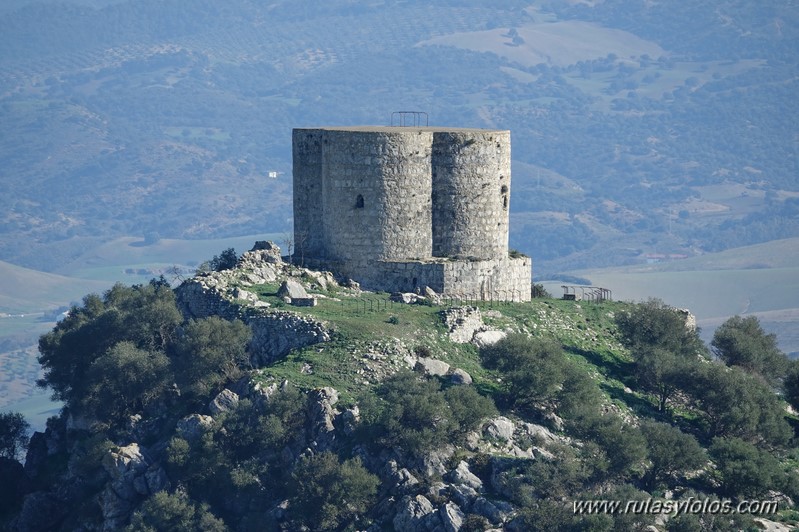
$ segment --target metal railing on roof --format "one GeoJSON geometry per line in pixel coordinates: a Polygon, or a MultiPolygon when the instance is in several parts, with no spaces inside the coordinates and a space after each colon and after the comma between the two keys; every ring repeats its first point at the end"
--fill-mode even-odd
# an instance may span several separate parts
{"type": "Polygon", "coordinates": [[[428,113],[419,111],[397,111],[391,113],[391,126],[412,127],[421,127],[422,125],[427,126],[429,125],[429,120],[428,113]],[[395,125],[395,117],[397,122],[395,125]],[[421,123],[423,119],[424,124],[421,123]]]}

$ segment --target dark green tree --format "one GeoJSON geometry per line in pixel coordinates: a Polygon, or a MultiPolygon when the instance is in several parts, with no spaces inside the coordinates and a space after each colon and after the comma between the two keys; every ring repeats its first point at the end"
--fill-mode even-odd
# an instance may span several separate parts
{"type": "Polygon", "coordinates": [[[55,398],[66,402],[68,406],[75,406],[88,394],[87,390],[93,383],[86,378],[89,369],[95,361],[108,353],[115,344],[127,341],[137,348],[149,352],[161,351],[166,348],[183,318],[176,306],[173,291],[168,287],[155,283],[127,287],[117,283],[101,297],[94,294],[85,296],[82,307],[74,306],[65,318],[39,340],[39,361],[44,370],[44,377],[37,382],[40,386],[52,388],[55,398]]]}
{"type": "Polygon", "coordinates": [[[481,359],[486,367],[500,371],[507,388],[507,397],[512,404],[532,412],[541,406],[556,399],[567,375],[567,360],[561,345],[554,340],[545,338],[535,338],[521,334],[512,334],[492,345],[482,348],[480,352],[481,359]]]}
{"type": "Polygon", "coordinates": [[[736,437],[714,438],[709,451],[716,466],[723,494],[732,497],[744,497],[753,498],[762,497],[772,490],[778,491],[783,487],[786,477],[777,458],[768,452],[760,449],[748,442],[736,437]]]}
{"type": "Polygon", "coordinates": [[[210,512],[207,506],[200,504],[191,500],[184,494],[161,491],[156,493],[146,500],[132,516],[130,525],[125,529],[130,532],[159,532],[168,530],[178,532],[193,532],[199,530],[210,532],[226,532],[228,528],[223,521],[219,519],[210,512]]]}
{"type": "Polygon", "coordinates": [[[276,393],[265,406],[259,406],[246,399],[240,400],[235,409],[222,417],[222,425],[225,430],[217,435],[217,440],[233,460],[243,460],[259,454],[278,453],[300,433],[306,414],[306,397],[294,388],[290,388],[285,391],[276,393]]]}
{"type": "Polygon", "coordinates": [[[684,386],[685,376],[694,370],[698,363],[694,357],[684,357],[672,351],[655,346],[656,347],[642,347],[637,353],[635,364],[635,371],[636,379],[641,387],[656,396],[659,412],[665,412],[669,402],[684,386]]]}
{"type": "Polygon", "coordinates": [[[704,450],[694,437],[669,424],[652,421],[645,421],[639,426],[646,441],[648,464],[643,480],[646,488],[650,491],[658,487],[659,482],[668,481],[677,475],[682,474],[698,469],[708,460],[704,450]]]}
{"type": "Polygon", "coordinates": [[[799,410],[799,361],[790,361],[786,372],[786,376],[783,382],[783,393],[786,400],[794,409],[799,410]]]}
{"type": "Polygon", "coordinates": [[[208,261],[203,262],[197,269],[198,274],[199,273],[214,271],[222,271],[235,268],[238,262],[238,256],[234,248],[227,248],[218,255],[215,255],[208,261]]]}
{"type": "MultiPolygon", "coordinates": [[[[521,509],[518,515],[512,522],[518,530],[523,530],[533,532],[576,532],[585,529],[581,526],[580,517],[574,515],[573,509],[562,502],[548,499],[540,499],[521,509]]],[[[601,516],[607,518],[603,520],[605,525],[610,525],[612,521],[611,517],[601,516]]],[[[597,530],[608,530],[607,526],[593,528],[597,530]]]]}
{"type": "Polygon", "coordinates": [[[622,343],[630,349],[635,357],[637,352],[649,348],[656,347],[682,357],[695,358],[699,355],[707,355],[706,350],[696,328],[689,326],[685,313],[668,305],[658,299],[650,299],[645,302],[636,304],[631,310],[621,312],[616,315],[615,321],[622,338],[622,343]]]}
{"type": "Polygon", "coordinates": [[[445,399],[449,406],[452,413],[455,424],[459,427],[458,431],[464,433],[475,429],[485,419],[496,415],[497,411],[493,401],[489,398],[479,394],[474,386],[466,386],[463,385],[451,387],[444,392],[445,399]]]}
{"type": "Polygon", "coordinates": [[[742,317],[736,315],[724,322],[715,332],[711,344],[713,351],[725,364],[738,366],[751,373],[759,375],[772,385],[776,385],[785,377],[789,364],[787,357],[778,347],[775,335],[766,333],[762,328],[757,317],[753,316],[742,317]]]}
{"type": "Polygon", "coordinates": [[[616,415],[604,414],[575,420],[570,423],[571,430],[579,436],[597,445],[586,448],[586,455],[587,465],[592,468],[594,477],[596,481],[611,480],[622,480],[639,475],[643,468],[647,453],[646,442],[641,432],[638,428],[626,423],[616,415]]]}
{"type": "Polygon", "coordinates": [[[707,435],[738,437],[753,443],[763,443],[771,445],[784,445],[791,439],[792,431],[786,420],[782,404],[771,388],[758,376],[754,376],[735,366],[729,368],[719,363],[712,363],[699,364],[697,371],[686,376],[686,387],[695,400],[704,417],[707,435]]]}
{"type": "MultiPolygon", "coordinates": [[[[671,517],[665,524],[666,530],[670,532],[726,532],[731,530],[753,532],[760,530],[750,514],[736,512],[732,513],[714,512],[698,513],[687,511],[671,517]]],[[[714,504],[721,504],[722,500],[711,494],[696,491],[691,488],[681,493],[676,502],[683,504],[701,502],[706,500],[714,504]]]]}
{"type": "Polygon", "coordinates": [[[13,412],[0,413],[0,456],[12,460],[17,460],[28,445],[30,426],[22,414],[13,412]]]}
{"type": "Polygon", "coordinates": [[[634,362],[634,375],[639,385],[645,391],[654,394],[660,412],[666,412],[668,403],[683,386],[685,375],[691,373],[701,357],[707,354],[697,330],[687,323],[685,313],[667,305],[658,299],[651,299],[643,303],[636,304],[631,310],[619,313],[615,320],[621,334],[622,343],[630,349],[634,362]]]}
{"type": "Polygon", "coordinates": [[[149,352],[138,348],[133,342],[122,341],[110,348],[106,354],[96,359],[89,367],[85,375],[84,394],[78,402],[80,412],[102,422],[116,423],[124,421],[129,415],[143,411],[149,406],[159,400],[173,380],[168,357],[161,351],[149,352]]]}
{"type": "Polygon", "coordinates": [[[181,391],[204,400],[208,394],[225,383],[238,377],[242,369],[249,367],[249,359],[246,349],[252,333],[249,327],[239,320],[228,321],[215,316],[203,319],[190,321],[183,329],[183,334],[175,341],[173,361],[176,379],[181,391]]]}
{"type": "Polygon", "coordinates": [[[552,295],[548,292],[542,284],[538,283],[534,283],[531,288],[531,296],[534,298],[544,298],[551,299],[552,295]]]}
{"type": "Polygon", "coordinates": [[[416,454],[445,443],[459,430],[455,417],[437,380],[426,379],[406,370],[387,379],[377,388],[377,397],[371,398],[367,395],[361,400],[362,416],[366,430],[370,433],[369,437],[387,447],[396,447],[405,452],[416,454]]]}
{"type": "Polygon", "coordinates": [[[358,458],[347,460],[341,463],[335,455],[329,452],[322,453],[301,457],[293,473],[291,486],[293,497],[290,512],[295,522],[309,527],[313,530],[339,530],[348,525],[352,525],[367,512],[374,500],[379,482],[378,478],[367,471],[358,458]]]}

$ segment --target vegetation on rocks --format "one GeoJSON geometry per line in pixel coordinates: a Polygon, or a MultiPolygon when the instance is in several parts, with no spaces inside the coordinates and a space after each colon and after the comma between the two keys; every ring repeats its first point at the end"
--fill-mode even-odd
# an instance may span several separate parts
{"type": "Polygon", "coordinates": [[[181,294],[160,281],[129,287],[118,285],[101,295],[90,295],[40,341],[43,381],[65,404],[63,412],[29,440],[24,468],[13,459],[25,441],[14,415],[0,417],[1,464],[14,494],[1,509],[3,524],[12,529],[245,530],[633,530],[652,525],[663,530],[716,530],[751,526],[755,517],[792,522],[799,486],[793,416],[785,407],[796,398],[796,370],[751,319],[734,318],[720,328],[709,351],[684,313],[655,300],[640,303],[559,301],[542,297],[526,303],[440,301],[440,305],[393,303],[387,295],[342,287],[326,275],[285,264],[274,253],[258,264],[251,256],[230,270],[204,274],[208,291],[231,300],[227,316],[183,316],[181,294]],[[574,500],[677,501],[704,498],[777,500],[779,511],[760,515],[658,515],[654,513],[574,513],[574,500]],[[271,363],[252,357],[253,323],[235,318],[273,313],[293,313],[325,325],[327,339],[298,346],[271,363]],[[295,307],[277,295],[283,279],[299,280],[318,305],[295,307]],[[209,282],[226,275],[225,285],[209,282]]]}

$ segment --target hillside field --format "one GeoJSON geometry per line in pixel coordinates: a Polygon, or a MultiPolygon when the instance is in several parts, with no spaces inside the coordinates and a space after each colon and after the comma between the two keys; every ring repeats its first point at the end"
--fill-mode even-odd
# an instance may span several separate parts
{"type": "MultiPolygon", "coordinates": [[[[674,306],[689,309],[697,317],[698,325],[703,328],[703,336],[708,342],[712,335],[712,331],[728,317],[737,314],[758,316],[765,329],[777,335],[782,350],[795,356],[799,351],[799,261],[799,239],[793,238],[728,250],[686,259],[636,266],[580,270],[576,270],[568,273],[591,281],[593,285],[611,289],[615,300],[641,301],[651,297],[657,297],[674,306]]],[[[547,281],[545,285],[552,295],[558,297],[563,293],[561,285],[570,283],[547,281]]]]}

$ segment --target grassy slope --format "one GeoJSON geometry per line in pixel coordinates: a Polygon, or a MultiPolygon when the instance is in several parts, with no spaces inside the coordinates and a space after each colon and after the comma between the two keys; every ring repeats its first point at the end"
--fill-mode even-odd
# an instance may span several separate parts
{"type": "MultiPolygon", "coordinates": [[[[340,392],[345,402],[352,401],[362,387],[371,386],[387,375],[407,365],[403,358],[412,354],[434,357],[469,372],[478,387],[489,391],[497,386],[496,377],[480,365],[477,349],[472,345],[451,342],[439,313],[444,306],[408,305],[388,302],[388,293],[368,293],[359,298],[321,299],[315,308],[290,307],[294,311],[324,320],[334,331],[334,340],[292,353],[285,359],[261,371],[265,381],[288,379],[304,387],[332,386],[340,392]]],[[[615,400],[624,395],[622,381],[628,378],[628,355],[617,339],[613,316],[626,303],[579,304],[572,302],[548,299],[522,303],[479,303],[484,321],[493,328],[555,338],[563,344],[569,354],[601,379],[602,385],[615,400]]],[[[273,304],[279,304],[275,294],[277,286],[265,285],[256,288],[262,299],[273,304]]],[[[629,394],[629,406],[637,405],[640,401],[637,395],[629,394]]]]}
{"type": "MultiPolygon", "coordinates": [[[[799,237],[739,248],[677,261],[645,265],[568,272],[589,279],[595,285],[610,288],[616,300],[642,300],[652,297],[659,297],[669,304],[690,309],[697,317],[699,325],[705,329],[705,337],[712,335],[712,330],[728,317],[737,314],[755,314],[766,329],[777,334],[782,350],[791,353],[799,352],[799,265],[799,237]]],[[[560,283],[545,283],[553,295],[561,295],[560,283]]]]}

